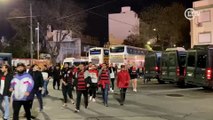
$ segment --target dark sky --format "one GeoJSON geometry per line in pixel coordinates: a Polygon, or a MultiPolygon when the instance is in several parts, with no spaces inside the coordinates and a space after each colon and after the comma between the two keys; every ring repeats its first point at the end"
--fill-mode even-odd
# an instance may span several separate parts
{"type": "MultiPolygon", "coordinates": [[[[133,10],[139,13],[139,12],[148,7],[154,4],[160,4],[163,6],[167,6],[172,3],[174,2],[178,2],[184,5],[186,8],[191,7],[192,7],[192,1],[197,1],[195,0],[74,0],[80,4],[84,4],[86,7],[84,8],[88,8],[93,7],[107,2],[111,2],[110,3],[98,8],[92,10],[92,11],[100,15],[91,14],[93,13],[88,13],[87,23],[87,27],[85,29],[84,33],[87,34],[98,37],[100,40],[102,44],[107,41],[108,37],[108,21],[107,16],[108,18],[108,13],[111,13],[120,12],[122,6],[131,6],[133,10]]],[[[0,13],[0,36],[2,36],[3,35],[8,37],[9,38],[13,35],[10,25],[2,19],[5,16],[0,13]]]]}

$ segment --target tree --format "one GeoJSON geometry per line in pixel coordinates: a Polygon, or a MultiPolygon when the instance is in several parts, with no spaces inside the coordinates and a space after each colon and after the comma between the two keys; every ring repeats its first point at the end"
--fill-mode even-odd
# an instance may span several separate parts
{"type": "Polygon", "coordinates": [[[163,49],[166,47],[173,47],[174,44],[183,43],[184,39],[187,37],[185,33],[188,32],[189,22],[185,18],[183,14],[184,14],[185,9],[182,4],[176,3],[166,7],[163,7],[159,5],[155,5],[150,7],[143,11],[141,13],[140,18],[141,16],[141,21],[147,24],[147,26],[145,26],[145,28],[142,26],[140,27],[142,36],[143,35],[145,35],[149,38],[148,39],[156,38],[156,44],[161,45],[162,49],[163,49]]]}
{"type": "MultiPolygon", "coordinates": [[[[48,0],[44,1],[40,0],[32,0],[31,3],[32,3],[33,11],[33,23],[33,28],[37,28],[36,27],[38,21],[40,24],[40,32],[41,48],[42,52],[46,52],[50,54],[54,62],[56,61],[54,61],[57,57],[59,53],[60,48],[60,44],[71,31],[75,34],[81,34],[81,32],[85,26],[84,22],[85,24],[86,13],[82,12],[83,11],[82,6],[80,6],[71,0],[48,0]],[[51,25],[55,30],[58,30],[59,34],[60,37],[57,37],[57,39],[55,43],[51,41],[52,37],[46,37],[47,29],[47,25],[51,25]],[[63,34],[62,30],[66,30],[69,32],[65,34],[63,34]],[[66,16],[68,17],[63,17],[66,16]]],[[[15,38],[18,36],[23,39],[20,41],[23,41],[26,37],[29,41],[29,19],[14,19],[10,20],[10,24],[11,23],[13,27],[17,32],[17,36],[15,36],[15,38]]],[[[15,9],[11,12],[10,17],[23,16],[29,16],[29,1],[22,0],[18,2],[17,1],[16,9],[15,9]]],[[[29,45],[30,44],[26,45],[29,49],[29,45]]]]}

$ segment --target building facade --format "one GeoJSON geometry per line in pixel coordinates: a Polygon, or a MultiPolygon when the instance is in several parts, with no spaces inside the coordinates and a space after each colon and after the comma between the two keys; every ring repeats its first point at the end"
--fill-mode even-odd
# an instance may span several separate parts
{"type": "Polygon", "coordinates": [[[122,7],[121,9],[121,13],[113,13],[108,15],[108,19],[109,35],[109,43],[112,45],[118,44],[122,44],[123,42],[129,35],[134,34],[139,34],[139,20],[138,16],[135,12],[131,10],[131,7],[122,7]]]}
{"type": "Polygon", "coordinates": [[[199,14],[191,21],[191,47],[195,46],[193,45],[198,45],[213,44],[213,0],[203,0],[199,1],[193,2],[193,6],[194,10],[199,14]]]}

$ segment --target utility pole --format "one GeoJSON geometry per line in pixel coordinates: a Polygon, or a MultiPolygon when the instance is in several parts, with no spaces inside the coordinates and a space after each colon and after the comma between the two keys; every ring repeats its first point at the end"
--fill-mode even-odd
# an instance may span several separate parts
{"type": "Polygon", "coordinates": [[[32,18],[32,5],[30,2],[30,55],[31,59],[30,63],[32,66],[33,62],[33,28],[32,21],[33,23],[32,18]]]}
{"type": "Polygon", "coordinates": [[[39,33],[40,31],[39,26],[39,22],[37,22],[37,29],[36,27],[37,33],[37,59],[39,59],[40,54],[40,50],[39,37],[39,33]]]}

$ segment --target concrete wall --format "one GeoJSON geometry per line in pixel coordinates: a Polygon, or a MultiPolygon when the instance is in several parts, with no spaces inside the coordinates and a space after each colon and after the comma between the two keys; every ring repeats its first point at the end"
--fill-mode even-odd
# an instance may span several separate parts
{"type": "Polygon", "coordinates": [[[131,34],[139,34],[139,19],[137,14],[133,11],[132,12],[130,7],[123,7],[121,13],[117,13],[111,14],[108,15],[109,19],[108,21],[109,29],[109,40],[110,44],[122,44],[124,39],[125,39],[131,34]]]}
{"type": "Polygon", "coordinates": [[[193,45],[213,44],[213,0],[201,0],[203,1],[198,1],[193,3],[193,8],[200,13],[200,15],[191,21],[191,47],[195,46],[193,45]]]}

